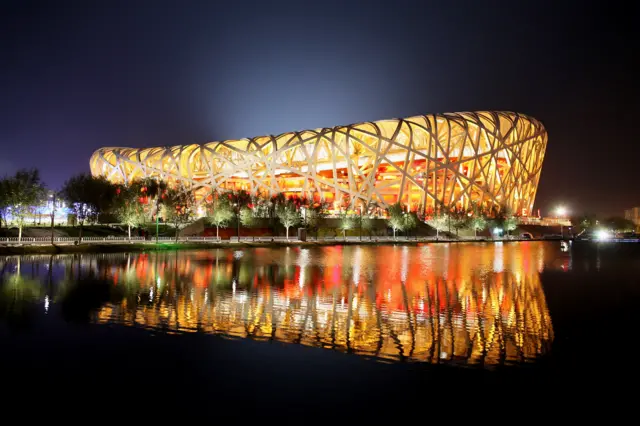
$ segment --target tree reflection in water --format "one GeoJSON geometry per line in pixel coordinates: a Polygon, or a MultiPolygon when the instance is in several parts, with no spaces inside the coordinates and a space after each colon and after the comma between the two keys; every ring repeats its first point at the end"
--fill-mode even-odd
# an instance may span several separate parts
{"type": "Polygon", "coordinates": [[[21,328],[28,327],[31,325],[36,308],[36,304],[44,294],[44,290],[38,280],[32,279],[21,273],[21,265],[20,258],[16,258],[15,266],[8,271],[6,265],[2,268],[3,273],[0,277],[0,322],[5,321],[10,327],[21,328]]]}
{"type": "MultiPolygon", "coordinates": [[[[557,260],[544,243],[494,244],[436,244],[414,247],[392,246],[352,246],[336,247],[190,251],[131,254],[127,253],[74,256],[56,256],[54,263],[56,285],[47,292],[63,292],[66,286],[84,276],[98,277],[115,289],[103,288],[96,312],[89,315],[92,321],[148,328],[169,333],[196,332],[308,345],[383,359],[493,366],[506,363],[520,363],[534,360],[547,352],[553,338],[551,321],[539,277],[541,270],[557,260]]],[[[24,260],[34,263],[49,263],[50,257],[34,256],[24,260]]],[[[54,294],[46,294],[51,299],[62,300],[54,294]]]]}

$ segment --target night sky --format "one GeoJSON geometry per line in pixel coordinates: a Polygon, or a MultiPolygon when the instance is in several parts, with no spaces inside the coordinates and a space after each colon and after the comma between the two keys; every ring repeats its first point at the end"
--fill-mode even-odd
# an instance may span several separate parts
{"type": "Polygon", "coordinates": [[[336,1],[306,2],[224,1],[43,1],[5,0],[0,3],[0,176],[25,167],[38,167],[48,187],[59,188],[70,175],[89,170],[88,160],[94,149],[105,146],[140,147],[197,143],[430,113],[481,110],[508,110],[526,113],[544,122],[550,136],[536,204],[544,212],[562,202],[576,213],[622,214],[623,209],[640,204],[638,181],[640,145],[634,121],[640,120],[637,66],[631,67],[637,47],[639,9],[633,2],[544,2],[420,1],[358,2],[336,1]]]}

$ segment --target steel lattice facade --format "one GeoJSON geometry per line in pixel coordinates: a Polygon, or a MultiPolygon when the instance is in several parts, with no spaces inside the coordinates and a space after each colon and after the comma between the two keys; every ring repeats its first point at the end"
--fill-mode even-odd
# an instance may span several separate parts
{"type": "Polygon", "coordinates": [[[195,191],[199,200],[205,199],[212,191],[244,189],[253,193],[298,195],[342,205],[351,208],[372,203],[384,206],[400,201],[414,210],[432,211],[443,206],[468,208],[471,201],[487,206],[506,206],[515,212],[527,214],[532,210],[546,147],[547,133],[542,123],[528,116],[511,112],[467,112],[427,115],[286,133],[276,136],[263,136],[247,139],[189,145],[140,149],[126,148],[100,148],[89,160],[93,175],[103,175],[112,181],[126,183],[142,177],[158,177],[170,183],[181,182],[195,191]]]}

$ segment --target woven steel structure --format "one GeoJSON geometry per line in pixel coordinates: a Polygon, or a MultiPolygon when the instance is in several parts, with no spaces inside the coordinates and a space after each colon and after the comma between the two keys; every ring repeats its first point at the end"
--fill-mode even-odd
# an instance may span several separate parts
{"type": "Polygon", "coordinates": [[[416,211],[427,212],[444,207],[468,208],[471,201],[486,206],[505,206],[519,214],[527,214],[532,211],[547,141],[547,134],[542,123],[528,116],[511,112],[467,112],[428,115],[285,133],[277,136],[266,136],[193,145],[139,149],[127,148],[100,148],[89,160],[93,175],[103,175],[114,182],[127,183],[142,177],[158,177],[170,183],[181,182],[195,191],[198,200],[206,199],[213,191],[243,189],[253,193],[298,195],[329,202],[348,208],[375,203],[383,207],[399,201],[416,211]]]}

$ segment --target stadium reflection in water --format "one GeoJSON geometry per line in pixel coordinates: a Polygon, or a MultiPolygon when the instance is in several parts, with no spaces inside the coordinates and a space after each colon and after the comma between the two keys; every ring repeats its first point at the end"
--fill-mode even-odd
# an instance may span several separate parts
{"type": "MultiPolygon", "coordinates": [[[[121,290],[120,297],[101,306],[91,317],[92,322],[140,327],[168,333],[195,332],[299,344],[347,352],[378,359],[490,366],[534,361],[549,350],[553,337],[552,325],[539,277],[544,268],[565,269],[567,263],[558,247],[549,243],[526,242],[503,244],[434,244],[419,246],[340,246],[309,248],[286,248],[220,249],[197,251],[84,255],[36,256],[22,258],[19,274],[44,281],[49,276],[50,284],[40,295],[42,303],[55,304],[67,287],[83,277],[94,276],[105,279],[121,290]]],[[[15,262],[17,258],[5,258],[3,262],[15,262]]]]}

